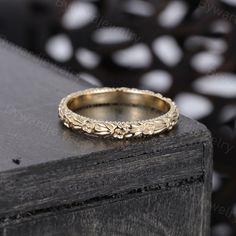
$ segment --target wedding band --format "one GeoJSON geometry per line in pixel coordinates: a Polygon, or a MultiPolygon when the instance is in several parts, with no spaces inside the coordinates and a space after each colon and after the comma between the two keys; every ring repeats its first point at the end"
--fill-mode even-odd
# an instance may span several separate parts
{"type": "Polygon", "coordinates": [[[77,130],[81,130],[85,133],[97,136],[103,136],[121,139],[136,137],[149,136],[162,133],[165,131],[170,130],[177,124],[179,115],[178,109],[175,104],[171,99],[164,97],[160,94],[145,90],[126,88],[94,88],[73,93],[62,99],[59,105],[59,117],[66,127],[77,130]],[[142,120],[115,121],[99,120],[95,118],[83,116],[76,111],[85,107],[102,106],[110,104],[136,106],[142,106],[161,111],[162,115],[150,119],[142,120]]]}

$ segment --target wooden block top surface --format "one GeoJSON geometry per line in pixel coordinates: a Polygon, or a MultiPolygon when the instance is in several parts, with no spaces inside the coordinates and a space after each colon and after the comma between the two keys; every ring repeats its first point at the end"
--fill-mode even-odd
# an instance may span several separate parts
{"type": "Polygon", "coordinates": [[[3,41],[0,44],[0,148],[0,172],[8,171],[24,167],[41,164],[46,162],[62,160],[72,157],[81,157],[93,153],[132,146],[133,145],[144,145],[153,143],[157,149],[159,147],[163,148],[173,144],[179,140],[175,137],[190,135],[194,133],[198,136],[202,132],[207,134],[206,128],[200,124],[187,118],[181,116],[178,127],[171,132],[160,137],[154,137],[150,139],[141,139],[127,141],[107,140],[94,138],[72,132],[62,126],[58,118],[57,111],[58,104],[61,98],[72,92],[90,87],[92,86],[80,79],[72,76],[47,63],[35,58],[21,50],[3,41]]]}

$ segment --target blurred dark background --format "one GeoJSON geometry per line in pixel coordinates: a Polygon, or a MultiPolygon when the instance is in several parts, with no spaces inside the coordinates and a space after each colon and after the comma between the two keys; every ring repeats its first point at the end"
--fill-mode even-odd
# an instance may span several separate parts
{"type": "Polygon", "coordinates": [[[0,0],[0,36],[28,50],[42,58],[50,61],[66,69],[97,86],[123,86],[143,88],[160,92],[175,99],[182,113],[205,124],[212,132],[214,148],[213,202],[212,207],[212,236],[232,236],[236,234],[236,73],[236,0],[208,0],[197,1],[171,0],[86,0],[82,1],[62,0],[0,0]]]}

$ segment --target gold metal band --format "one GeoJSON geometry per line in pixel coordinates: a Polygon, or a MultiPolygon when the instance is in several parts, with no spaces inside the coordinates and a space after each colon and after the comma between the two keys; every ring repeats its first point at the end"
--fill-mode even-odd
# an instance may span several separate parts
{"type": "Polygon", "coordinates": [[[98,136],[106,136],[121,139],[154,135],[161,133],[167,130],[171,130],[178,120],[179,114],[175,104],[171,99],[163,97],[161,94],[145,90],[132,89],[128,88],[94,88],[73,93],[62,99],[59,105],[59,117],[67,128],[77,129],[89,134],[92,134],[98,136]],[[164,114],[151,119],[136,121],[110,121],[94,119],[90,117],[86,117],[75,112],[77,110],[87,106],[94,106],[114,104],[115,103],[130,105],[136,105],[145,106],[162,111],[164,114]]]}

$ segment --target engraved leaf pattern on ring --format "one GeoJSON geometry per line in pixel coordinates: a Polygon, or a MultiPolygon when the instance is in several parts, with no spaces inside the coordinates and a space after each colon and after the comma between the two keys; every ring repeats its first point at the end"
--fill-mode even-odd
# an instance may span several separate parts
{"type": "Polygon", "coordinates": [[[120,88],[104,88],[100,89],[91,89],[77,92],[69,95],[61,100],[58,109],[58,113],[59,117],[68,128],[78,129],[82,129],[84,132],[101,136],[111,136],[118,139],[121,139],[133,137],[138,137],[151,135],[161,133],[166,130],[170,130],[177,122],[179,117],[179,113],[177,108],[175,104],[171,99],[163,97],[161,94],[157,94],[153,92],[149,91],[141,91],[136,89],[120,88]],[[108,92],[117,92],[115,91],[134,92],[148,94],[159,98],[166,102],[170,105],[170,110],[165,114],[155,119],[151,120],[145,120],[136,122],[114,122],[93,120],[79,115],[68,108],[67,103],[72,99],[79,96],[83,95],[92,94],[95,92],[103,93],[108,92]]]}

